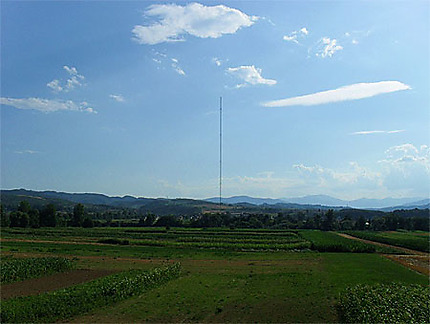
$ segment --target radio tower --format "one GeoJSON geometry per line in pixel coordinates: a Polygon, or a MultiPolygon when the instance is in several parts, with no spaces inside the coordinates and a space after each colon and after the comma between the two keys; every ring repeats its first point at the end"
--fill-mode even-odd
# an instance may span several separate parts
{"type": "Polygon", "coordinates": [[[219,208],[221,214],[222,207],[221,204],[222,206],[222,97],[220,97],[220,128],[219,132],[220,136],[219,149],[219,208]]]}

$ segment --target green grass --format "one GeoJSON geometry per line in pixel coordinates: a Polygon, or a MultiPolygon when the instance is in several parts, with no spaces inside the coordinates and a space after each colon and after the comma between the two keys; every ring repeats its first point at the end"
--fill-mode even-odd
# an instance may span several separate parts
{"type": "Polygon", "coordinates": [[[429,233],[419,232],[408,232],[404,231],[400,232],[394,232],[390,231],[386,232],[355,231],[354,231],[349,231],[348,234],[364,239],[370,240],[397,246],[411,249],[425,252],[429,252],[430,244],[429,238],[429,233]]]}

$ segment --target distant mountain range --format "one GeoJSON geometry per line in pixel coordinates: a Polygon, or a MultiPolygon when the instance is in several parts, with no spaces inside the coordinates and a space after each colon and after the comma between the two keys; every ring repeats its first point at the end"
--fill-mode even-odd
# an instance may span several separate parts
{"type": "MultiPolygon", "coordinates": [[[[310,195],[304,197],[276,199],[266,198],[257,198],[246,196],[235,196],[227,198],[222,198],[222,203],[229,204],[238,204],[245,203],[259,205],[291,204],[308,205],[315,205],[333,207],[367,208],[370,209],[389,209],[394,208],[398,209],[429,208],[430,200],[428,197],[427,199],[418,197],[410,198],[395,198],[373,199],[369,199],[365,198],[348,201],[339,199],[326,195],[310,195]]],[[[207,201],[216,203],[219,202],[219,198],[210,198],[205,200],[207,201]]]]}
{"type": "MultiPolygon", "coordinates": [[[[201,200],[188,199],[138,198],[132,196],[112,197],[103,194],[89,193],[70,193],[51,191],[35,191],[23,189],[14,189],[12,190],[1,190],[1,202],[5,207],[12,208],[18,205],[20,201],[27,200],[34,206],[39,207],[51,203],[58,205],[72,207],[77,203],[90,205],[107,206],[117,208],[132,208],[164,214],[187,212],[188,213],[197,213],[204,210],[208,211],[217,209],[216,204],[220,203],[218,197],[201,200]]],[[[272,208],[283,209],[287,208],[296,209],[331,208],[340,209],[344,208],[373,209],[384,211],[390,211],[398,209],[421,209],[430,208],[430,198],[406,198],[360,199],[348,201],[335,198],[325,195],[311,195],[302,197],[277,199],[267,198],[258,198],[246,196],[237,196],[226,198],[222,198],[222,203],[245,208],[272,208]]]]}

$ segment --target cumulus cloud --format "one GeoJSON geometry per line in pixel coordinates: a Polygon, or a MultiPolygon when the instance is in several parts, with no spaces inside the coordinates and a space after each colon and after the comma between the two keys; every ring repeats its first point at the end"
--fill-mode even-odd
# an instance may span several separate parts
{"type": "Polygon", "coordinates": [[[391,190],[400,190],[408,194],[417,194],[422,195],[425,191],[429,197],[430,195],[430,147],[426,145],[422,145],[417,147],[409,143],[404,144],[391,147],[385,152],[386,157],[379,162],[384,169],[386,175],[384,179],[384,185],[391,190]]]}
{"type": "Polygon", "coordinates": [[[121,95],[110,94],[109,97],[114,100],[118,102],[125,102],[125,100],[123,96],[121,95]]]}
{"type": "Polygon", "coordinates": [[[64,64],[63,69],[68,73],[69,77],[66,81],[62,82],[60,80],[56,79],[55,79],[48,83],[46,85],[50,88],[55,92],[68,92],[78,87],[80,87],[84,85],[82,83],[85,78],[82,74],[79,74],[76,67],[70,67],[64,64]]]}
{"type": "Polygon", "coordinates": [[[238,88],[248,85],[256,85],[260,84],[269,85],[275,85],[278,81],[271,79],[266,79],[261,76],[262,69],[256,68],[253,64],[252,66],[248,66],[230,67],[226,71],[230,74],[245,82],[236,86],[238,88]]]}
{"type": "Polygon", "coordinates": [[[300,44],[299,43],[298,39],[307,36],[309,32],[308,31],[306,27],[304,27],[299,30],[295,31],[292,32],[288,35],[283,36],[283,40],[296,43],[296,44],[300,44]]]}
{"type": "Polygon", "coordinates": [[[185,35],[190,35],[201,38],[218,38],[225,34],[235,34],[240,28],[251,26],[259,18],[254,16],[249,16],[239,10],[222,5],[212,6],[207,6],[197,3],[191,3],[184,6],[173,4],[159,4],[151,5],[145,12],[145,16],[149,18],[157,18],[159,19],[146,26],[136,25],[132,30],[135,39],[138,43],[152,45],[166,42],[185,41],[185,35]]]}
{"type": "Polygon", "coordinates": [[[379,130],[373,130],[371,131],[359,131],[351,133],[351,135],[363,135],[380,134],[392,134],[404,132],[407,130],[393,130],[389,131],[379,130]]]}
{"type": "Polygon", "coordinates": [[[333,90],[324,91],[307,95],[299,96],[285,99],[270,101],[262,104],[266,107],[278,107],[302,105],[303,106],[319,105],[324,104],[345,101],[362,99],[371,97],[382,94],[411,89],[409,86],[398,81],[380,81],[382,82],[364,83],[359,83],[341,87],[333,90]]]}
{"type": "Polygon", "coordinates": [[[322,58],[331,57],[333,56],[335,52],[342,50],[343,48],[342,46],[338,44],[336,39],[331,39],[328,37],[324,37],[318,42],[317,47],[317,52],[315,55],[322,58]]]}
{"type": "Polygon", "coordinates": [[[38,98],[20,98],[22,99],[0,97],[0,104],[13,107],[18,109],[29,110],[36,110],[47,113],[51,112],[60,111],[78,111],[92,113],[97,113],[94,109],[88,106],[88,103],[82,102],[78,104],[70,100],[65,101],[63,100],[54,100],[38,98]]]}
{"type": "Polygon", "coordinates": [[[215,57],[213,59],[212,57],[212,62],[219,67],[220,66],[222,65],[222,61],[219,59],[215,57]]]}

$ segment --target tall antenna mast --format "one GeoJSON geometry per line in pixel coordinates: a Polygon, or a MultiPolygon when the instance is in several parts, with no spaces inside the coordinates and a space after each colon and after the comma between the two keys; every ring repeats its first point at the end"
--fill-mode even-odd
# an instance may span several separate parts
{"type": "Polygon", "coordinates": [[[221,213],[222,197],[222,97],[220,97],[220,134],[219,159],[220,157],[219,162],[219,207],[221,213]]]}

